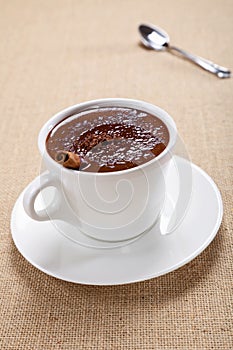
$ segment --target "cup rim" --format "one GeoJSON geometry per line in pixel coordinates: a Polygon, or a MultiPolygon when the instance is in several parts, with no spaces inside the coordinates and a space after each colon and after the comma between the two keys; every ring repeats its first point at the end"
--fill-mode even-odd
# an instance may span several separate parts
{"type": "Polygon", "coordinates": [[[175,123],[171,116],[164,110],[156,105],[140,100],[124,98],[104,98],[102,99],[97,99],[79,103],[68,107],[60,111],[50,118],[42,127],[39,133],[38,140],[38,147],[42,157],[48,162],[58,171],[64,171],[70,173],[81,174],[87,176],[110,176],[124,174],[137,171],[136,170],[142,169],[160,161],[172,150],[175,145],[177,136],[177,128],[175,123]],[[135,167],[128,169],[111,172],[87,172],[83,171],[81,172],[63,167],[54,160],[48,153],[46,147],[46,140],[49,133],[56,125],[66,118],[82,111],[95,108],[102,108],[105,107],[114,107],[137,108],[143,111],[150,113],[164,122],[168,129],[169,133],[169,141],[166,147],[158,156],[151,160],[135,167]]]}

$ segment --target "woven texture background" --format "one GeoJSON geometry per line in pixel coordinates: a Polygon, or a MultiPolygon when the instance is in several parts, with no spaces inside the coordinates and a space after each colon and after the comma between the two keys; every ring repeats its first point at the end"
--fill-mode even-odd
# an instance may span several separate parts
{"type": "Polygon", "coordinates": [[[233,0],[181,0],[175,1],[169,0],[46,0],[36,1],[22,0],[0,1],[0,147],[1,151],[0,194],[1,211],[0,220],[0,349],[31,350],[58,349],[71,350],[91,349],[186,350],[230,350],[232,346],[232,281],[232,180],[233,146],[232,141],[233,79],[221,80],[185,61],[166,53],[157,53],[140,48],[137,27],[141,21],[158,24],[170,33],[172,43],[233,69],[233,0]],[[13,206],[20,193],[31,180],[40,173],[40,157],[37,147],[37,136],[42,124],[58,111],[72,104],[102,97],[125,97],[145,100],[161,106],[173,116],[193,162],[202,167],[216,182],[222,194],[224,205],[224,218],[218,234],[212,243],[201,255],[185,266],[167,275],[144,282],[122,286],[106,287],[85,286],[64,282],[48,276],[31,266],[18,252],[11,238],[10,227],[10,217],[13,206]]]}

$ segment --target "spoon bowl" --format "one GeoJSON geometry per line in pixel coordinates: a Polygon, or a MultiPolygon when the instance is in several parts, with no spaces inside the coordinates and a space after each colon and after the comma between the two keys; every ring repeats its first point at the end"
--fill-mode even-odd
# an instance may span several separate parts
{"type": "Polygon", "coordinates": [[[161,29],[157,27],[145,25],[146,24],[141,24],[138,29],[141,35],[141,40],[144,45],[148,48],[153,49],[157,51],[164,51],[168,45],[169,41],[169,37],[167,33],[161,29]]]}

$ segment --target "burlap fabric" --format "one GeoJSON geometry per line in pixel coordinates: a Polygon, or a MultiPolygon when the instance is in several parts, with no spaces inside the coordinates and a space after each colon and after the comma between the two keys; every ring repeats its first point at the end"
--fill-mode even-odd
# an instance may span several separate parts
{"type": "Polygon", "coordinates": [[[231,0],[218,1],[126,0],[111,1],[103,0],[90,1],[80,0],[32,1],[22,0],[6,1],[0,0],[0,115],[1,179],[0,194],[1,206],[0,225],[1,229],[0,260],[0,349],[29,350],[59,349],[70,350],[93,349],[210,350],[230,350],[232,346],[232,179],[232,141],[233,79],[221,80],[170,54],[148,51],[139,46],[137,27],[140,22],[150,22],[162,26],[170,33],[173,43],[233,69],[233,6],[231,0]],[[85,286],[61,281],[46,275],[30,265],[15,248],[10,231],[10,215],[17,197],[27,184],[40,172],[40,157],[37,148],[37,135],[44,122],[60,109],[79,102],[102,97],[125,97],[145,100],[156,104],[167,110],[174,117],[192,160],[210,174],[218,185],[222,194],[224,205],[224,219],[218,234],[212,243],[201,255],[185,266],[167,275],[145,282],[122,286],[106,287],[85,286]]]}

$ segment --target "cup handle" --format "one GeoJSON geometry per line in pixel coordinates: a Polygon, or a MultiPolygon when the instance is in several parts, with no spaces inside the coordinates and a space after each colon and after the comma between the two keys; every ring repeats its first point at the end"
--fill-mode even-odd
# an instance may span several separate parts
{"type": "Polygon", "coordinates": [[[192,190],[193,186],[192,182],[193,180],[192,173],[192,169],[191,162],[185,159],[178,156],[174,156],[172,161],[175,168],[177,172],[178,180],[179,184],[178,185],[179,190],[178,191],[178,197],[176,200],[176,202],[166,208],[165,209],[161,216],[160,225],[160,231],[162,235],[167,235],[173,233],[179,226],[182,222],[186,215],[190,202],[192,195],[192,190]]]}
{"type": "Polygon", "coordinates": [[[58,180],[51,176],[51,174],[47,172],[48,173],[44,173],[33,180],[26,189],[24,195],[23,200],[23,204],[25,212],[33,219],[39,221],[47,221],[57,213],[60,207],[60,203],[59,196],[56,196],[52,203],[44,209],[40,210],[35,210],[35,202],[38,195],[42,190],[46,188],[51,186],[57,188],[59,187],[58,180]]]}

